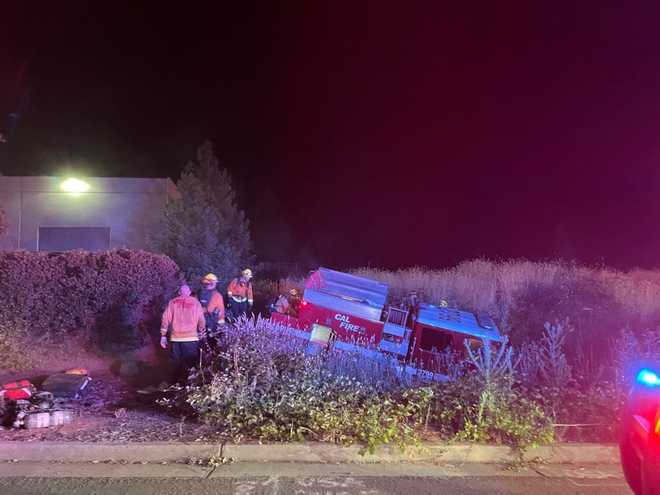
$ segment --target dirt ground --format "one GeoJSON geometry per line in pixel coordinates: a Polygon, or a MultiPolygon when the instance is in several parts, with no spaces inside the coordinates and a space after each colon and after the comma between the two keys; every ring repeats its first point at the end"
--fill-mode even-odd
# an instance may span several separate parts
{"type": "MultiPolygon", "coordinates": [[[[66,425],[46,428],[17,429],[0,426],[0,441],[29,441],[138,442],[160,441],[209,442],[219,441],[220,434],[212,428],[190,419],[175,416],[153,402],[149,402],[138,390],[151,385],[158,385],[162,380],[164,372],[163,355],[151,348],[145,348],[133,355],[110,358],[86,353],[71,345],[71,352],[64,354],[59,351],[45,352],[34,361],[41,365],[25,371],[0,370],[0,384],[27,378],[38,388],[47,376],[74,367],[84,367],[88,369],[92,380],[81,398],[73,402],[74,421],[66,425]]],[[[612,441],[613,433],[611,428],[564,428],[556,430],[557,439],[563,441],[612,441]]],[[[433,430],[422,433],[424,439],[430,441],[441,440],[433,430]]]]}
{"type": "Polygon", "coordinates": [[[56,353],[38,360],[40,366],[22,371],[0,370],[0,384],[27,378],[38,388],[47,376],[74,367],[86,367],[92,379],[80,399],[72,401],[74,411],[74,421],[66,425],[54,427],[29,429],[0,427],[0,441],[78,441],[91,442],[106,441],[129,442],[160,441],[214,441],[217,436],[210,427],[182,418],[173,416],[136,391],[149,385],[156,385],[162,381],[162,363],[152,351],[147,349],[128,357],[116,358],[103,357],[78,352],[74,358],[56,353]]]}

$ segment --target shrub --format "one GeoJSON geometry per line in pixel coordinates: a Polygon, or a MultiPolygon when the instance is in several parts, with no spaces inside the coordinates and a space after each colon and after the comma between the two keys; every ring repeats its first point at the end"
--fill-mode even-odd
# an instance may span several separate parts
{"type": "MultiPolygon", "coordinates": [[[[617,377],[624,368],[622,364],[611,366],[594,366],[590,363],[584,364],[585,358],[575,359],[576,365],[570,365],[565,350],[569,335],[575,331],[568,321],[552,325],[546,322],[543,338],[539,341],[525,343],[517,354],[514,390],[520,395],[535,401],[558,428],[558,435],[563,439],[570,438],[576,440],[613,441],[627,387],[617,386],[617,377]]],[[[639,354],[636,345],[637,340],[624,332],[623,338],[613,347],[620,350],[619,355],[639,354]],[[622,340],[633,343],[627,346],[622,340]]],[[[612,353],[609,348],[607,353],[601,357],[602,362],[612,362],[612,353]]]]}
{"type": "Polygon", "coordinates": [[[395,372],[388,373],[391,362],[375,363],[359,356],[345,353],[331,353],[313,357],[305,355],[302,341],[282,335],[280,328],[263,319],[249,320],[243,319],[221,342],[227,350],[211,356],[209,365],[195,375],[183,395],[168,405],[181,406],[184,402],[203,421],[216,427],[226,437],[238,442],[245,437],[266,441],[286,441],[310,439],[346,444],[361,443],[366,451],[373,452],[378,445],[392,443],[402,448],[418,441],[418,430],[424,422],[432,394],[429,388],[406,388],[395,372]]]}
{"type": "Polygon", "coordinates": [[[502,384],[492,383],[486,386],[477,375],[470,373],[457,380],[434,386],[433,402],[430,423],[445,438],[452,439],[507,444],[522,453],[527,448],[541,444],[553,442],[552,423],[539,404],[531,395],[502,384]]]}
{"type": "Polygon", "coordinates": [[[26,326],[30,339],[43,339],[59,343],[70,334],[84,335],[90,341],[110,350],[136,346],[141,343],[145,333],[154,326],[164,301],[173,294],[178,280],[178,268],[168,257],[140,251],[118,250],[105,252],[90,252],[76,251],[61,253],[23,252],[0,252],[0,311],[13,327],[26,326]]]}
{"type": "Polygon", "coordinates": [[[221,340],[224,351],[211,354],[203,369],[192,375],[188,387],[174,400],[166,401],[167,405],[192,412],[201,420],[216,427],[223,437],[237,441],[248,438],[264,441],[296,441],[308,439],[346,444],[360,443],[366,451],[373,452],[378,445],[392,443],[402,448],[417,442],[423,426],[435,428],[445,438],[502,443],[516,447],[521,452],[527,447],[552,440],[552,424],[539,403],[513,386],[512,348],[506,344],[497,349],[489,347],[471,353],[469,363],[454,363],[454,381],[428,386],[408,381],[398,370],[398,363],[387,358],[376,360],[344,352],[328,352],[315,356],[305,355],[303,341],[287,336],[280,327],[261,319],[243,320],[221,340]]]}
{"type": "Polygon", "coordinates": [[[0,369],[11,370],[20,370],[29,368],[32,364],[26,343],[26,331],[25,326],[20,323],[12,322],[7,319],[6,315],[0,315],[0,369]]]}
{"type": "Polygon", "coordinates": [[[554,437],[552,424],[540,406],[536,402],[513,390],[491,388],[482,392],[480,403],[469,406],[466,411],[463,428],[457,433],[457,438],[466,440],[507,444],[522,452],[527,448],[551,442],[554,437]]]}
{"type": "Polygon", "coordinates": [[[529,396],[514,389],[515,369],[513,358],[513,350],[506,340],[497,348],[488,344],[477,350],[473,350],[466,344],[469,365],[466,372],[455,381],[444,385],[436,394],[436,401],[433,418],[443,433],[453,433],[455,438],[462,440],[501,443],[514,447],[521,455],[528,447],[553,441],[552,424],[540,406],[529,396]]]}

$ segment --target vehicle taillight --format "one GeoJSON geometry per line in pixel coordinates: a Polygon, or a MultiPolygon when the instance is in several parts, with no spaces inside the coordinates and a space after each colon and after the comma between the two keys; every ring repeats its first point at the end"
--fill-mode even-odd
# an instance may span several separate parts
{"type": "Polygon", "coordinates": [[[301,306],[303,306],[303,307],[307,306],[308,302],[304,300],[301,301],[301,306]]]}

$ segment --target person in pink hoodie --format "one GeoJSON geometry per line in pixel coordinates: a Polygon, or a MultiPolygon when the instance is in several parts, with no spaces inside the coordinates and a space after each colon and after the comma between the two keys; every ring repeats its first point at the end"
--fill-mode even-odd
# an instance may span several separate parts
{"type": "Polygon", "coordinates": [[[179,296],[171,300],[163,313],[160,332],[161,336],[160,344],[163,349],[167,349],[168,345],[167,333],[170,333],[169,343],[170,353],[176,381],[185,383],[191,368],[195,366],[199,358],[200,342],[205,336],[205,321],[203,308],[198,300],[191,296],[191,288],[187,285],[182,285],[179,290],[179,296]]]}

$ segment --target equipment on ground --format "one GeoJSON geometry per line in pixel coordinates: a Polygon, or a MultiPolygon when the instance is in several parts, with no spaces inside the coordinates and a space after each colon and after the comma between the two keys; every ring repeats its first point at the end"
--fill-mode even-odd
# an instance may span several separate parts
{"type": "Polygon", "coordinates": [[[79,398],[83,393],[88,384],[92,380],[88,376],[77,374],[58,373],[49,376],[43,383],[40,389],[51,393],[56,397],[71,398],[79,398]]]}
{"type": "Polygon", "coordinates": [[[91,379],[87,375],[88,371],[83,368],[74,368],[65,372],[49,376],[43,383],[39,392],[30,381],[24,379],[2,385],[0,396],[0,423],[15,428],[23,427],[29,429],[63,425],[73,421],[74,415],[71,399],[77,399],[91,379]]]}
{"type": "Polygon", "coordinates": [[[3,384],[0,390],[0,399],[13,400],[20,400],[29,399],[36,392],[36,388],[34,386],[29,380],[24,379],[3,384]]]}

